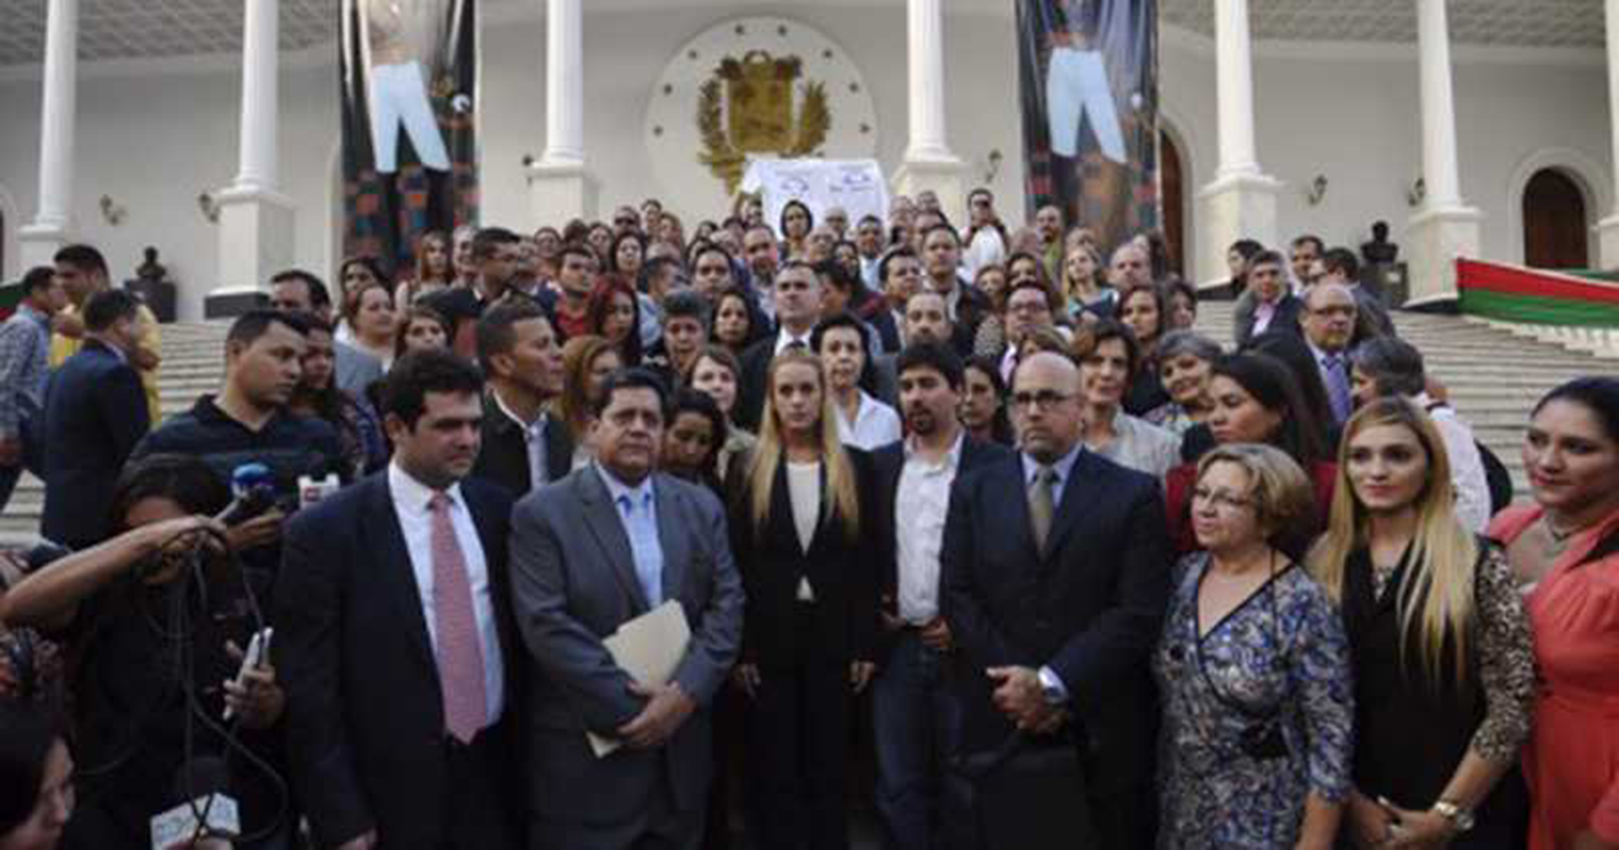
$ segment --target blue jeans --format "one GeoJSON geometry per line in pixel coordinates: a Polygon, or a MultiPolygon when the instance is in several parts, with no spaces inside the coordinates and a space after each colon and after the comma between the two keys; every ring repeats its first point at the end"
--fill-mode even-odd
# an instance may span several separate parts
{"type": "Polygon", "coordinates": [[[891,656],[873,685],[873,724],[876,742],[877,771],[876,802],[886,826],[891,846],[897,850],[933,850],[942,843],[941,780],[954,747],[960,714],[946,674],[947,657],[924,645],[917,630],[907,629],[899,633],[891,656]]]}

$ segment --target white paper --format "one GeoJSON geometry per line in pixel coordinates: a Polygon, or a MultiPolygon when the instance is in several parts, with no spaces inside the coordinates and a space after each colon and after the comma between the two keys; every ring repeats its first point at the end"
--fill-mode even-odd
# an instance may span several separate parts
{"type": "MultiPolygon", "coordinates": [[[[661,686],[670,680],[687,651],[690,639],[689,625],[685,617],[683,607],[677,600],[668,600],[645,614],[622,624],[614,634],[604,639],[603,643],[618,666],[625,670],[632,679],[642,684],[661,686]]],[[[586,732],[595,757],[602,758],[621,747],[622,741],[586,732]]]]}

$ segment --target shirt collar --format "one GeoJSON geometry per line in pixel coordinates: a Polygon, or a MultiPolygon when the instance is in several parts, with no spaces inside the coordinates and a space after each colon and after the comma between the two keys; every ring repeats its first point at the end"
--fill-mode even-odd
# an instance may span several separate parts
{"type": "Polygon", "coordinates": [[[780,354],[795,342],[802,343],[805,352],[813,351],[810,344],[813,331],[805,333],[801,336],[795,337],[784,325],[778,332],[774,354],[780,354]]]}
{"type": "Polygon", "coordinates": [[[543,409],[532,423],[526,423],[507,406],[497,390],[491,388],[489,392],[498,410],[520,429],[535,436],[542,431],[546,423],[546,414],[543,409]]]}
{"type": "Polygon", "coordinates": [[[449,498],[452,505],[458,504],[462,501],[458,482],[452,484],[442,492],[429,487],[416,479],[399,465],[397,461],[391,461],[387,471],[389,488],[397,504],[401,502],[411,511],[424,514],[428,512],[431,500],[441,492],[449,498]]]}
{"type": "MultiPolygon", "coordinates": [[[[1064,456],[1051,465],[1056,475],[1055,486],[1060,487],[1065,486],[1069,479],[1070,472],[1083,448],[1082,443],[1076,443],[1074,447],[1064,456]]],[[[1027,453],[1020,453],[1024,472],[1025,484],[1032,484],[1041,464],[1027,453]]]]}
{"type": "MultiPolygon", "coordinates": [[[[941,464],[940,468],[954,468],[958,466],[966,433],[964,428],[960,428],[952,445],[941,464]]],[[[912,435],[904,440],[904,454],[908,461],[916,454],[916,436],[912,435]]]]}
{"type": "Polygon", "coordinates": [[[1341,351],[1336,353],[1328,352],[1318,347],[1312,342],[1306,339],[1306,343],[1312,352],[1319,364],[1325,365],[1331,359],[1335,359],[1347,361],[1347,351],[1341,351]]]}
{"type": "Polygon", "coordinates": [[[653,477],[651,473],[637,485],[632,487],[620,480],[599,463],[592,462],[593,468],[597,471],[611,498],[616,506],[622,497],[628,496],[633,504],[645,504],[653,497],[652,483],[653,477]]]}

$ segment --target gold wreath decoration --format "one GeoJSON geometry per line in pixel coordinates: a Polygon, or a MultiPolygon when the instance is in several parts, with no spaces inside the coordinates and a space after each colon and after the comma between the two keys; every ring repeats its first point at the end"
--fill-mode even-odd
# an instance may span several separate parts
{"type": "MultiPolygon", "coordinates": [[[[727,194],[735,194],[747,157],[732,144],[724,127],[722,79],[726,78],[723,72],[700,87],[697,122],[704,149],[697,159],[717,177],[725,181],[727,194]]],[[[824,144],[831,127],[832,118],[824,84],[816,82],[805,85],[804,97],[793,144],[779,153],[790,158],[813,155],[824,144]]]]}
{"type": "Polygon", "coordinates": [[[803,105],[799,118],[795,142],[784,154],[790,157],[799,157],[811,155],[824,143],[831,126],[831,117],[824,84],[817,82],[806,85],[803,105]]]}

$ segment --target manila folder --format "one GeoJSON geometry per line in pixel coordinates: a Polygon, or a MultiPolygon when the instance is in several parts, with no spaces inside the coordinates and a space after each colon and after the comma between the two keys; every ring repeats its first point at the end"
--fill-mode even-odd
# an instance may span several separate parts
{"type": "MultiPolygon", "coordinates": [[[[689,645],[690,632],[683,608],[678,600],[668,600],[645,614],[624,623],[602,642],[616,663],[636,682],[656,686],[666,684],[673,676],[689,645]]],[[[595,757],[601,758],[620,748],[621,741],[586,732],[595,757]]]]}

